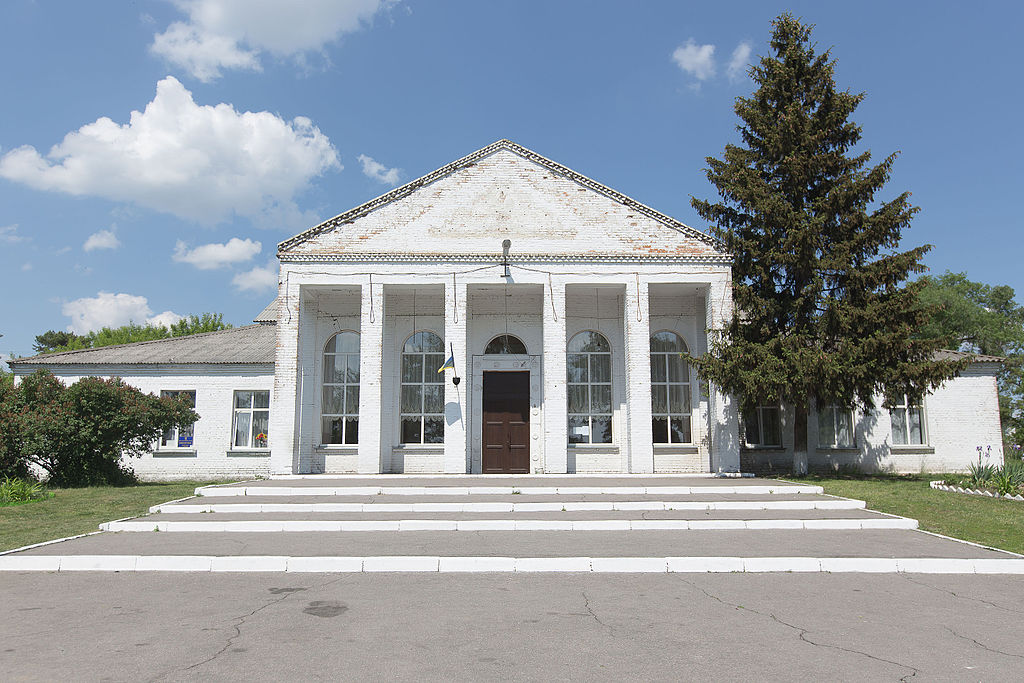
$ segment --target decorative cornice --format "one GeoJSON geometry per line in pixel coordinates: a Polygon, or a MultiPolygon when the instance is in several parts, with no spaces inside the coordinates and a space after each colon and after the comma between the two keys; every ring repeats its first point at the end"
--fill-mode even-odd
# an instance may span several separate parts
{"type": "Polygon", "coordinates": [[[439,179],[476,163],[482,159],[501,150],[506,150],[544,167],[553,172],[612,199],[666,226],[707,244],[724,253],[726,249],[723,243],[712,236],[691,227],[590,178],[572,170],[507,139],[502,139],[363,204],[343,213],[278,244],[278,256],[284,260],[284,254],[290,249],[338,226],[355,221],[382,206],[409,195],[420,188],[430,184],[439,179]]]}
{"type": "MultiPolygon", "coordinates": [[[[437,263],[448,262],[471,263],[493,263],[497,266],[501,259],[501,254],[433,254],[411,253],[361,253],[339,254],[295,254],[286,253],[278,255],[281,263],[358,262],[394,262],[437,263]]],[[[614,255],[562,254],[510,254],[509,259],[512,263],[683,263],[691,264],[702,263],[717,265],[728,265],[734,261],[731,255],[638,255],[626,254],[614,255]]]]}

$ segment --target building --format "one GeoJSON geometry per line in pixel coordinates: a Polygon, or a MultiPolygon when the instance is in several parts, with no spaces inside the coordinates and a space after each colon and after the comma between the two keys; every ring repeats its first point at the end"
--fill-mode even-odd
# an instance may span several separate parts
{"type": "MultiPolygon", "coordinates": [[[[16,376],[44,366],[68,381],[90,374],[118,376],[148,392],[191,392],[201,418],[193,428],[167,434],[135,470],[143,477],[359,472],[504,473],[737,472],[743,467],[781,466],[793,453],[785,441],[787,410],[767,405],[741,420],[732,397],[694,377],[681,353],[701,354],[731,316],[731,258],[715,239],[510,141],[501,140],[279,244],[280,278],[277,298],[251,326],[190,337],[42,356],[12,362],[16,376]]],[[[967,372],[927,398],[924,405],[857,415],[824,407],[809,424],[812,466],[847,464],[902,470],[963,468],[978,457],[977,446],[989,447],[990,461],[1002,460],[995,378],[999,359],[979,357],[967,372]]]]}

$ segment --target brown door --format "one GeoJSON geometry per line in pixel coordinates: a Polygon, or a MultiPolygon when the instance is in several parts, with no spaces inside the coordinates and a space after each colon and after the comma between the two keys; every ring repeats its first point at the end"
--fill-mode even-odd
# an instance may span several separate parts
{"type": "Polygon", "coordinates": [[[505,372],[483,372],[483,438],[482,473],[529,473],[529,379],[531,374],[527,371],[505,372]]]}

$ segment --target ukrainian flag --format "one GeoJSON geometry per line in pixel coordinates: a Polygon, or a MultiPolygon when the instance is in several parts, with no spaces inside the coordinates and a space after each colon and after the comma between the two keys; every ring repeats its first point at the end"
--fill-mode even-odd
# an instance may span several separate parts
{"type": "Polygon", "coordinates": [[[441,373],[448,369],[454,369],[454,355],[452,354],[449,358],[436,372],[441,373]]]}

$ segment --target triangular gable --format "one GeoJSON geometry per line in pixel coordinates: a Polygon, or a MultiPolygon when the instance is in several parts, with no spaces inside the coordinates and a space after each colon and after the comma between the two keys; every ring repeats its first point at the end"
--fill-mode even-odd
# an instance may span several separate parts
{"type": "Polygon", "coordinates": [[[278,256],[285,260],[296,258],[304,260],[333,255],[458,254],[463,255],[494,254],[504,237],[512,238],[514,255],[677,257],[720,259],[728,257],[720,241],[506,139],[492,144],[278,244],[278,256]]]}

